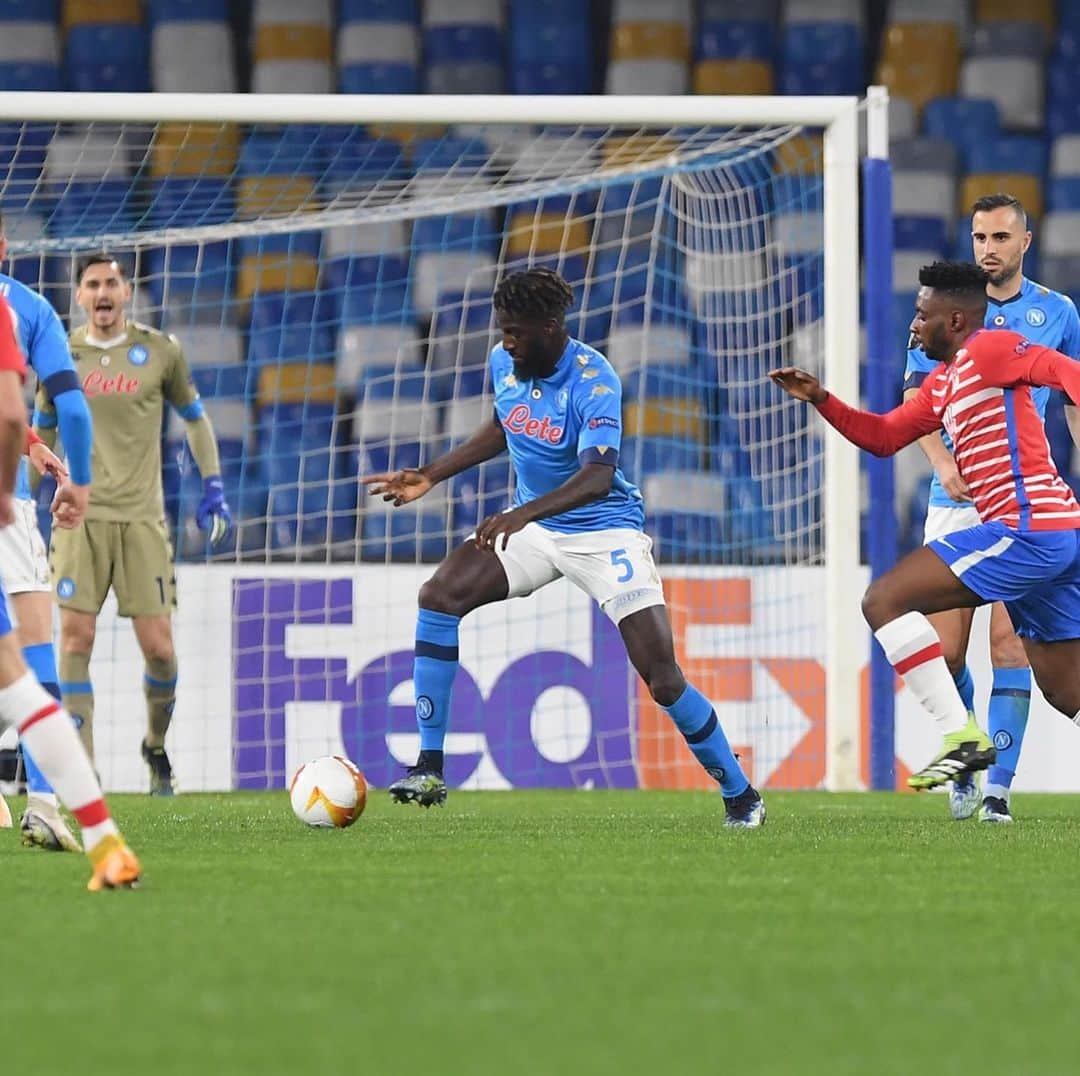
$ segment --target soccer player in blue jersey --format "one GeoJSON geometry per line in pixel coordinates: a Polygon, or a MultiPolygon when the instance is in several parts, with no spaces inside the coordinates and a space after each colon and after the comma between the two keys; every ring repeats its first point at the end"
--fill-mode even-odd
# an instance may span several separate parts
{"type": "MultiPolygon", "coordinates": [[[[1015,331],[1031,341],[1080,359],[1080,320],[1072,300],[1023,276],[1024,256],[1032,241],[1024,208],[1015,197],[1001,192],[978,199],[972,207],[972,241],[975,261],[989,274],[985,327],[1015,331]]],[[[990,652],[993,675],[988,716],[988,731],[997,751],[996,763],[990,767],[979,816],[985,822],[1010,823],[1009,791],[1017,766],[1028,717],[1032,676],[1022,642],[1017,636],[1005,606],[999,602],[991,607],[990,652]]],[[[959,474],[947,433],[927,434],[918,441],[934,468],[924,538],[926,543],[980,523],[969,490],[959,474]]],[[[966,657],[974,609],[955,609],[928,617],[941,638],[945,657],[964,704],[973,711],[974,688],[966,657]]],[[[970,773],[950,786],[950,809],[955,819],[967,819],[979,808],[980,792],[976,776],[970,773]]],[[[926,375],[938,365],[918,347],[909,347],[904,386],[906,399],[916,393],[926,375]]],[[[1050,388],[1032,388],[1033,401],[1044,420],[1050,388]]],[[[1077,437],[1077,408],[1067,403],[1070,428],[1077,437]]]]}
{"type": "MultiPolygon", "coordinates": [[[[74,367],[63,326],[49,302],[11,276],[0,274],[0,289],[15,316],[17,337],[41,388],[55,404],[66,453],[70,482],[65,481],[54,505],[56,525],[69,528],[79,525],[88,506],[91,477],[92,424],[89,409],[74,367]]],[[[52,637],[51,583],[46,549],[36,523],[36,508],[29,484],[28,463],[24,457],[19,470],[15,495],[15,522],[0,530],[0,573],[12,602],[25,661],[46,690],[57,699],[61,697],[52,637]]],[[[20,823],[24,844],[57,850],[81,851],[58,809],[55,793],[24,746],[28,801],[20,823]]],[[[6,257],[7,245],[0,217],[0,262],[6,257]]]]}
{"type": "Polygon", "coordinates": [[[432,486],[508,450],[517,481],[512,509],[483,521],[472,539],[452,553],[420,589],[413,679],[421,747],[417,764],[388,789],[395,801],[429,806],[446,802],[442,755],[453,683],[457,668],[460,619],[479,606],[531,593],[563,575],[588,593],[619,628],[630,658],[656,702],[667,711],[703,767],[721,787],[728,827],[756,828],[765,821],[765,803],[741,770],[709,701],[686,680],[675,659],[671,628],[649,538],[643,532],[644,512],[640,493],[620,471],[621,385],[605,356],[569,335],[563,321],[574,297],[564,278],[547,269],[535,268],[505,276],[494,292],[493,303],[503,342],[490,353],[490,374],[495,396],[494,416],[457,447],[424,467],[365,477],[372,493],[399,506],[423,496],[432,486]]]}

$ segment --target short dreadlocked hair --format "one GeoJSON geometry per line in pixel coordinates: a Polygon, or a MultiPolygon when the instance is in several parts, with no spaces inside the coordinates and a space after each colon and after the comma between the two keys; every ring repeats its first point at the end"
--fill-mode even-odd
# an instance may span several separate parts
{"type": "Polygon", "coordinates": [[[986,287],[989,277],[986,271],[972,262],[937,261],[930,265],[922,267],[919,272],[919,284],[948,295],[971,309],[986,306],[986,287]]]}
{"type": "Polygon", "coordinates": [[[493,297],[493,305],[496,310],[512,317],[538,321],[554,320],[561,322],[574,301],[573,291],[565,279],[551,269],[536,267],[513,273],[503,278],[496,287],[493,297]]]}

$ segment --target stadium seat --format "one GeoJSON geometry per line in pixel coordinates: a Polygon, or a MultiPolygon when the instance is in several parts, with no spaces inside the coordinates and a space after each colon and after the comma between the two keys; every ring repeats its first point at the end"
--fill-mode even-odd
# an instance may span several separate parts
{"type": "Polygon", "coordinates": [[[864,44],[861,26],[854,22],[821,22],[790,23],[784,30],[781,48],[781,92],[788,94],[800,95],[815,94],[858,94],[864,90],[864,44]]]}
{"type": "Polygon", "coordinates": [[[957,150],[952,140],[939,137],[921,136],[913,138],[893,141],[890,146],[890,158],[894,171],[924,173],[940,173],[955,175],[960,165],[957,150]]]}
{"type": "Polygon", "coordinates": [[[146,220],[155,227],[203,226],[224,223],[232,218],[234,210],[231,186],[225,180],[211,177],[203,178],[174,177],[149,181],[148,189],[150,204],[146,212],[146,220]]]}
{"type": "Polygon", "coordinates": [[[1036,131],[1042,127],[1044,115],[1044,89],[1042,63],[1034,59],[1010,57],[973,57],[964,62],[960,75],[960,91],[964,96],[993,99],[998,106],[1004,128],[1012,130],[1036,131]]]}
{"type": "Polygon", "coordinates": [[[913,137],[917,132],[917,119],[915,105],[905,97],[898,95],[894,96],[890,95],[889,104],[889,128],[890,140],[913,137]]]}
{"type": "Polygon", "coordinates": [[[452,21],[445,21],[440,13],[426,10],[423,38],[427,91],[433,93],[499,93],[503,92],[504,50],[500,17],[479,11],[470,12],[467,5],[463,5],[459,15],[452,21]]]}
{"type": "Polygon", "coordinates": [[[235,125],[161,123],[156,128],[150,154],[150,175],[157,178],[192,177],[215,177],[231,180],[237,164],[239,151],[239,134],[235,125]]]}
{"type": "Polygon", "coordinates": [[[74,25],[68,31],[65,43],[65,66],[68,88],[80,92],[146,92],[151,88],[146,35],[140,24],[102,22],[74,25]]]}
{"type": "Polygon", "coordinates": [[[909,294],[918,286],[918,274],[921,267],[939,259],[941,250],[925,249],[923,250],[896,250],[893,255],[893,294],[909,294]]]}
{"type": "Polygon", "coordinates": [[[157,92],[204,92],[231,93],[238,90],[231,31],[228,23],[218,18],[202,21],[160,21],[153,28],[151,42],[151,68],[153,88],[157,92]]]}
{"type": "Polygon", "coordinates": [[[1080,94],[1064,95],[1060,96],[1052,93],[1049,100],[1047,111],[1046,124],[1048,135],[1053,138],[1063,134],[1080,132],[1080,94]]]}
{"type": "Polygon", "coordinates": [[[774,75],[771,63],[758,60],[703,60],[694,65],[693,78],[693,92],[697,94],[771,94],[774,87],[774,75]]]}
{"type": "Polygon", "coordinates": [[[362,516],[361,558],[366,561],[387,561],[410,563],[435,562],[446,556],[449,506],[446,489],[437,486],[421,500],[398,508],[370,498],[366,501],[362,516]]]}
{"type": "Polygon", "coordinates": [[[725,545],[727,505],[727,483],[721,476],[693,471],[672,471],[652,474],[643,479],[643,493],[650,517],[650,532],[654,537],[658,559],[667,563],[716,561],[719,550],[725,545]]]}
{"type": "Polygon", "coordinates": [[[0,87],[13,90],[46,89],[59,89],[59,45],[55,24],[51,21],[22,19],[12,20],[6,9],[0,9],[0,87]]]}
{"type": "Polygon", "coordinates": [[[1073,209],[1051,210],[1044,218],[1041,226],[1043,271],[1056,289],[1072,292],[1080,282],[1080,240],[1080,202],[1073,209]]]}
{"type": "Polygon", "coordinates": [[[428,345],[428,358],[427,367],[433,380],[433,395],[440,399],[448,399],[462,392],[462,376],[467,371],[474,375],[479,372],[481,387],[489,353],[495,341],[495,335],[491,325],[492,314],[490,301],[486,295],[481,299],[469,299],[461,293],[441,293],[438,297],[434,313],[428,345]]]}
{"type": "Polygon", "coordinates": [[[184,325],[193,315],[197,321],[204,312],[214,322],[220,322],[223,300],[233,294],[233,277],[229,242],[220,241],[197,245],[174,245],[152,248],[146,252],[143,271],[156,305],[166,312],[184,311],[184,325]]]}
{"type": "MultiPolygon", "coordinates": [[[[878,68],[877,80],[889,88],[890,93],[909,100],[918,112],[933,98],[952,95],[956,92],[960,54],[956,28],[950,23],[900,23],[887,27],[884,46],[878,68]]],[[[969,96],[985,96],[980,94],[965,94],[969,96]]]]}
{"type": "Polygon", "coordinates": [[[482,423],[491,419],[494,405],[490,395],[473,395],[471,396],[454,396],[447,402],[445,423],[443,432],[450,443],[455,444],[466,439],[480,427],[482,423]]]}
{"type": "Polygon", "coordinates": [[[1053,31],[1056,25],[1056,15],[1053,0],[1026,0],[1020,7],[1012,0],[977,0],[975,7],[975,16],[978,23],[1002,22],[1011,23],[1016,21],[1019,13],[1025,21],[1038,23],[1049,33],[1053,31]]]}
{"type": "Polygon", "coordinates": [[[336,363],[338,384],[343,387],[351,389],[357,383],[365,368],[378,366],[383,367],[401,362],[411,362],[418,351],[418,343],[415,330],[411,324],[371,321],[343,326],[338,335],[336,363]]]}
{"type": "Polygon", "coordinates": [[[592,91],[593,66],[589,9],[579,3],[566,0],[548,0],[538,3],[533,0],[511,0],[508,44],[511,93],[586,93],[592,91]]]}
{"type": "Polygon", "coordinates": [[[696,33],[694,55],[696,60],[759,60],[772,64],[775,58],[776,48],[774,29],[767,19],[750,17],[731,20],[702,22],[696,33]]]}
{"type": "Polygon", "coordinates": [[[689,27],[681,21],[663,21],[653,14],[645,21],[624,21],[615,15],[611,29],[610,55],[606,79],[606,92],[616,94],[642,93],[665,94],[685,93],[688,89],[689,27]]]}
{"type": "Polygon", "coordinates": [[[1010,172],[1030,175],[1042,181],[1047,174],[1048,158],[1048,147],[1045,138],[1040,135],[1002,135],[972,147],[967,159],[967,171],[971,173],[1010,172]]]}
{"type": "MultiPolygon", "coordinates": [[[[479,523],[490,516],[504,510],[509,505],[513,480],[509,462],[504,459],[494,459],[460,474],[451,479],[450,492],[452,511],[452,526],[456,540],[460,541],[475,530],[479,523]]],[[[490,405],[487,412],[490,418],[490,405]]]]}
{"type": "Polygon", "coordinates": [[[968,213],[974,201],[983,196],[1000,191],[1006,191],[1019,198],[1030,216],[1037,218],[1042,216],[1044,202],[1041,182],[1034,176],[1015,173],[981,173],[965,176],[960,187],[960,198],[957,212],[963,214],[968,213]]]}
{"type": "Polygon", "coordinates": [[[698,441],[690,438],[656,437],[623,435],[620,451],[620,466],[632,481],[639,484],[650,474],[673,470],[700,470],[703,458],[703,445],[698,441]]]}
{"type": "Polygon", "coordinates": [[[1013,22],[984,22],[976,25],[973,42],[969,55],[989,57],[1025,57],[1041,60],[1047,50],[1048,43],[1047,28],[1035,22],[1017,21],[1013,22]]]}
{"type": "Polygon", "coordinates": [[[307,0],[302,4],[298,4],[293,0],[255,0],[250,6],[252,27],[257,30],[265,25],[279,25],[293,23],[300,25],[316,25],[329,28],[334,25],[335,4],[334,0],[307,0]]]}
{"type": "Polygon", "coordinates": [[[888,6],[888,22],[893,24],[902,23],[945,23],[955,27],[958,39],[963,40],[968,26],[969,14],[969,0],[891,0],[888,6]]]}
{"type": "Polygon", "coordinates": [[[412,21],[354,21],[341,25],[337,40],[337,55],[340,91],[349,93],[368,92],[417,92],[420,84],[418,30],[412,21]]]}
{"type": "Polygon", "coordinates": [[[329,363],[333,361],[332,333],[332,321],[320,307],[316,292],[308,292],[285,295],[256,295],[250,305],[248,364],[252,367],[285,363],[329,363]]]}
{"type": "Polygon", "coordinates": [[[48,232],[54,236],[89,235],[124,232],[133,227],[129,201],[130,185],[129,180],[85,180],[75,179],[67,183],[57,199],[48,222],[48,232]]]}
{"type": "Polygon", "coordinates": [[[1080,177],[1074,176],[1064,176],[1051,179],[1048,189],[1048,207],[1053,210],[1073,210],[1080,209],[1080,177]]]}
{"type": "Polygon", "coordinates": [[[408,22],[416,25],[419,21],[419,7],[418,0],[340,0],[338,7],[339,25],[345,26],[355,22],[408,22]]]}
{"type": "Polygon", "coordinates": [[[334,90],[333,49],[329,24],[318,21],[297,21],[295,16],[290,20],[256,22],[252,59],[252,91],[256,93],[330,93],[334,90]]]}
{"type": "Polygon", "coordinates": [[[949,224],[944,218],[929,216],[906,216],[894,214],[893,225],[894,247],[898,250],[935,250],[944,255],[948,247],[949,224]]]}
{"type": "Polygon", "coordinates": [[[139,25],[142,20],[141,0],[62,0],[62,25],[65,32],[88,24],[105,23],[139,25]]]}
{"type": "Polygon", "coordinates": [[[147,21],[152,28],[162,23],[215,21],[222,17],[222,9],[218,0],[148,0],[146,7],[147,21]]]}
{"type": "Polygon", "coordinates": [[[183,330],[182,344],[185,357],[193,370],[200,368],[239,368],[243,366],[244,358],[242,335],[237,329],[226,326],[190,326],[183,330]]]}
{"type": "Polygon", "coordinates": [[[653,323],[646,328],[632,325],[612,328],[606,351],[607,356],[621,378],[625,378],[634,371],[644,367],[663,367],[690,368],[692,340],[688,329],[684,326],[653,323]]]}
{"type": "Polygon", "coordinates": [[[923,133],[945,142],[951,142],[962,149],[965,158],[975,146],[998,137],[1001,132],[999,112],[996,104],[993,100],[958,97],[939,97],[927,103],[923,112],[923,133]]]}
{"type": "Polygon", "coordinates": [[[1052,177],[1080,176],[1080,135],[1061,135],[1054,140],[1051,150],[1050,165],[1050,173],[1052,177]]]}
{"type": "Polygon", "coordinates": [[[324,139],[323,145],[325,160],[321,184],[323,194],[329,198],[347,191],[359,197],[380,185],[383,194],[396,188],[402,190],[409,175],[409,168],[401,145],[392,139],[368,138],[363,131],[342,130],[338,139],[324,139]]]}

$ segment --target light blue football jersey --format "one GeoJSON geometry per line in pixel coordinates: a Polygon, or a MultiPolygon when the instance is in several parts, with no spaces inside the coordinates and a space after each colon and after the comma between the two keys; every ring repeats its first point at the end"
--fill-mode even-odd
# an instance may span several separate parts
{"type": "Polygon", "coordinates": [[[519,381],[514,372],[512,359],[500,344],[492,350],[489,361],[496,416],[504,430],[515,479],[514,507],[520,506],[554,490],[578,472],[583,463],[600,462],[616,467],[611,489],[605,498],[538,522],[546,528],[563,533],[578,533],[614,528],[643,529],[644,513],[640,490],[627,480],[617,465],[622,433],[621,385],[615,371],[602,353],[571,337],[550,378],[519,381]]]}
{"type": "MultiPolygon", "coordinates": [[[[63,392],[81,387],[70,352],[66,334],[56,312],[46,299],[19,281],[4,274],[0,274],[0,292],[7,300],[15,315],[18,340],[30,366],[51,398],[63,392]]],[[[27,461],[25,456],[19,466],[15,495],[19,499],[31,499],[27,461]]]]}
{"type": "MultiPolygon", "coordinates": [[[[1034,343],[1055,349],[1073,358],[1080,359],[1080,322],[1075,305],[1069,297],[1024,277],[1019,293],[1007,300],[999,301],[989,298],[984,325],[989,329],[1005,329],[1021,334],[1034,343]]],[[[926,377],[938,364],[927,357],[920,347],[908,347],[903,390],[918,388],[926,377]]],[[[930,485],[929,505],[936,507],[956,507],[964,502],[953,501],[945,491],[935,472],[930,485]]],[[[1041,417],[1045,419],[1045,413],[1051,390],[1045,387],[1032,387],[1031,396],[1041,417]]],[[[949,451],[954,450],[950,438],[943,431],[942,436],[949,451]]]]}

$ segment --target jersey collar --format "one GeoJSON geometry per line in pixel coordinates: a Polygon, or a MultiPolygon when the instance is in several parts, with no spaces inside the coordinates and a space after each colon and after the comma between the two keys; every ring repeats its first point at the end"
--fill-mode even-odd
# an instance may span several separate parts
{"type": "Polygon", "coordinates": [[[1030,283],[1026,277],[1022,275],[1020,288],[1015,294],[1004,300],[1000,300],[987,296],[988,303],[993,304],[998,307],[1008,305],[1020,300],[1028,289],[1030,283]]]}
{"type": "Polygon", "coordinates": [[[89,328],[84,336],[87,345],[102,350],[107,350],[120,345],[126,342],[128,335],[125,327],[125,331],[115,337],[102,341],[90,337],[89,328]]]}

